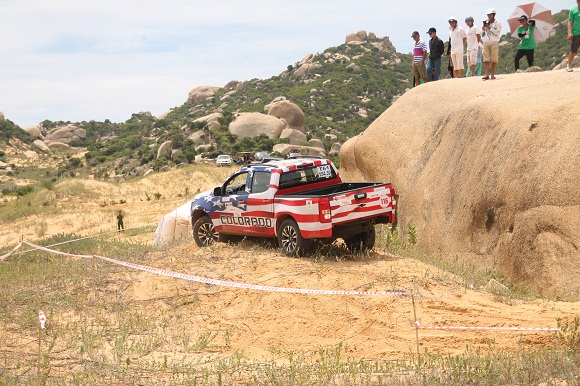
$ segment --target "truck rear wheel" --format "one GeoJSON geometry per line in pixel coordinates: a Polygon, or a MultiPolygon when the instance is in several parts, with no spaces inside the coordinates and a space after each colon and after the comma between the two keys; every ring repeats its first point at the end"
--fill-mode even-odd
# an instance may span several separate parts
{"type": "Polygon", "coordinates": [[[301,235],[300,230],[295,220],[291,219],[283,220],[278,232],[278,244],[284,254],[288,256],[300,256],[309,252],[312,245],[312,241],[308,239],[304,239],[301,235]]]}
{"type": "Polygon", "coordinates": [[[206,247],[219,240],[219,234],[216,230],[211,220],[208,216],[202,216],[194,223],[193,228],[193,236],[195,241],[198,246],[202,247],[206,247]]]}
{"type": "Polygon", "coordinates": [[[364,252],[370,250],[374,247],[376,239],[376,233],[375,228],[376,227],[372,226],[366,231],[358,234],[344,239],[348,249],[353,253],[357,253],[364,252]]]}

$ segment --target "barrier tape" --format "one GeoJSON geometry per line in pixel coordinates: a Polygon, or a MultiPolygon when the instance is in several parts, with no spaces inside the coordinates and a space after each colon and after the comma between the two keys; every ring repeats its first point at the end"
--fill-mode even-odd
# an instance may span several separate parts
{"type": "Polygon", "coordinates": [[[270,286],[265,286],[226,281],[213,279],[192,275],[180,273],[133,263],[126,262],[102,256],[94,255],[79,255],[53,250],[46,247],[40,246],[24,241],[24,243],[34,248],[48,252],[70,257],[97,258],[118,265],[126,267],[156,274],[200,283],[225,287],[273,292],[296,293],[300,294],[321,295],[351,295],[374,296],[389,296],[396,297],[411,296],[410,292],[404,291],[378,291],[374,292],[364,291],[317,290],[311,289],[290,288],[270,286]]]}
{"type": "Polygon", "coordinates": [[[22,242],[19,242],[11,251],[4,255],[0,256],[0,260],[4,260],[11,255],[22,246],[22,242]]]}
{"type": "Polygon", "coordinates": [[[531,328],[523,327],[492,327],[470,326],[422,326],[417,320],[415,323],[416,329],[435,330],[447,330],[480,331],[561,331],[561,328],[539,328],[529,327],[531,328]]]}

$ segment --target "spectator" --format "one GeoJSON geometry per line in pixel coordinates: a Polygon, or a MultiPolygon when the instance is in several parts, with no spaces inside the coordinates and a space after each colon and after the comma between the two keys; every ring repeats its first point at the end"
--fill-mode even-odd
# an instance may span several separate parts
{"type": "MultiPolygon", "coordinates": [[[[475,75],[477,76],[481,76],[482,74],[482,52],[483,46],[481,42],[480,41],[478,45],[477,56],[477,60],[475,68],[475,75]]],[[[472,70],[471,72],[471,68],[467,68],[466,76],[471,76],[472,70]]]]}
{"type": "Polygon", "coordinates": [[[465,19],[468,28],[466,32],[467,38],[467,56],[468,72],[465,76],[476,76],[476,67],[478,63],[479,44],[481,40],[481,32],[480,28],[474,25],[474,19],[471,15],[465,19]]]}
{"type": "Polygon", "coordinates": [[[501,24],[495,17],[497,12],[492,8],[487,9],[487,15],[488,19],[484,22],[482,29],[483,53],[484,70],[485,74],[483,80],[495,79],[495,71],[499,56],[499,42],[501,35],[501,24]],[[491,75],[490,72],[490,66],[491,68],[491,75]]]}
{"type": "Polygon", "coordinates": [[[574,70],[572,69],[574,58],[580,46],[580,0],[577,0],[577,6],[571,9],[569,13],[568,22],[568,40],[571,40],[571,48],[566,69],[566,71],[571,72],[574,70]]]}
{"type": "Polygon", "coordinates": [[[453,78],[461,78],[464,67],[463,56],[464,58],[464,44],[466,41],[466,34],[464,30],[459,26],[456,17],[451,17],[448,21],[450,25],[450,36],[448,48],[447,55],[451,57],[452,64],[453,68],[453,78]]]}
{"type": "Polygon", "coordinates": [[[427,83],[426,70],[425,62],[427,57],[427,46],[425,42],[420,39],[420,35],[418,31],[414,31],[412,34],[412,38],[413,38],[415,42],[413,52],[413,60],[412,69],[415,81],[415,86],[420,85],[420,81],[422,78],[424,83],[427,83]]]}
{"type": "Polygon", "coordinates": [[[123,231],[124,233],[124,217],[121,210],[118,213],[117,217],[117,221],[118,231],[123,231]]]}
{"type": "Polygon", "coordinates": [[[441,58],[444,53],[444,44],[442,40],[437,36],[435,27],[431,27],[427,33],[430,37],[429,44],[429,54],[427,68],[427,75],[428,81],[434,81],[439,80],[440,75],[441,71],[441,58]]]}
{"type": "Polygon", "coordinates": [[[518,36],[521,40],[520,47],[517,52],[514,61],[516,73],[519,71],[519,63],[522,57],[526,56],[529,67],[533,66],[534,58],[534,50],[536,47],[536,43],[534,37],[535,25],[535,21],[531,19],[528,23],[528,17],[525,15],[521,15],[519,19],[521,26],[517,29],[518,36]]]}

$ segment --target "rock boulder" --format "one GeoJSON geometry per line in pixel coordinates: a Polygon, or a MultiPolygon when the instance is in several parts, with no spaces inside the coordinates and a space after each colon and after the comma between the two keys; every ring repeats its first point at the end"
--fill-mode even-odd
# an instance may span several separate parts
{"type": "Polygon", "coordinates": [[[283,118],[287,123],[290,128],[301,131],[303,133],[305,133],[305,116],[303,111],[295,104],[287,100],[284,100],[279,102],[272,105],[271,106],[268,111],[268,115],[270,115],[279,118],[283,118]]]}
{"type": "Polygon", "coordinates": [[[193,89],[189,92],[187,101],[190,103],[195,104],[208,98],[214,95],[219,89],[219,87],[204,86],[200,86],[193,89]]]}
{"type": "Polygon", "coordinates": [[[475,264],[495,267],[514,282],[524,281],[533,285],[539,292],[547,294],[575,291],[580,287],[580,234],[580,196],[578,192],[579,167],[580,163],[578,119],[578,74],[561,71],[550,71],[537,73],[502,75],[501,80],[482,83],[479,78],[465,79],[461,82],[433,82],[410,90],[402,96],[361,134],[346,142],[341,149],[341,176],[347,181],[391,181],[400,196],[399,225],[404,232],[411,223],[416,226],[419,246],[433,253],[454,256],[459,255],[475,264]],[[521,108],[521,94],[526,95],[526,104],[535,108],[521,108]],[[451,99],[447,96],[462,94],[463,98],[451,99]],[[428,104],[430,108],[424,111],[417,108],[428,104]],[[468,94],[462,92],[466,89],[478,90],[468,94]]]}
{"type": "Polygon", "coordinates": [[[229,125],[229,131],[233,134],[237,135],[239,139],[255,137],[263,134],[267,135],[270,139],[278,139],[283,131],[286,127],[284,122],[274,116],[255,112],[253,113],[243,113],[236,117],[229,125]]]}

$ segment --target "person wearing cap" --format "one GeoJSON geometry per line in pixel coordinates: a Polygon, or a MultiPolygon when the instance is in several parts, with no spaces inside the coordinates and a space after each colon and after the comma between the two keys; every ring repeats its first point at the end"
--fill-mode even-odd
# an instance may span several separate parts
{"type": "Polygon", "coordinates": [[[415,42],[413,52],[413,60],[412,69],[415,81],[415,86],[420,85],[420,81],[422,78],[424,83],[428,82],[426,74],[426,67],[425,63],[427,56],[427,46],[425,42],[420,39],[420,35],[418,31],[414,31],[412,34],[412,38],[413,38],[415,42]]]}
{"type": "Polygon", "coordinates": [[[528,17],[525,15],[521,15],[519,19],[520,25],[517,30],[518,36],[521,40],[520,46],[516,54],[514,62],[516,73],[519,69],[519,63],[522,57],[526,56],[529,67],[533,66],[534,58],[534,51],[536,47],[536,43],[534,38],[535,24],[533,20],[528,21],[528,17]]]}
{"type": "Polygon", "coordinates": [[[430,37],[429,44],[429,52],[427,68],[427,75],[428,81],[435,81],[439,80],[440,75],[441,71],[441,59],[445,49],[443,41],[437,36],[437,32],[435,28],[431,26],[427,33],[430,37]]]}
{"type": "Polygon", "coordinates": [[[488,18],[484,23],[482,30],[483,52],[484,72],[486,73],[482,80],[495,79],[495,71],[499,56],[499,43],[501,35],[501,23],[496,18],[496,12],[494,8],[489,8],[486,13],[488,18]]]}
{"type": "Polygon", "coordinates": [[[464,18],[468,28],[466,32],[467,38],[467,55],[468,73],[466,76],[476,76],[476,66],[478,62],[478,56],[479,44],[481,40],[481,31],[479,27],[475,26],[474,22],[474,18],[471,16],[464,18]]]}
{"type": "Polygon", "coordinates": [[[580,46],[580,0],[577,0],[577,6],[573,8],[569,11],[568,24],[568,32],[567,37],[571,42],[571,48],[567,63],[566,71],[571,72],[574,70],[572,68],[574,59],[580,46]]]}
{"type": "Polygon", "coordinates": [[[451,16],[448,20],[450,27],[450,34],[448,47],[447,54],[451,58],[453,69],[453,77],[458,78],[462,77],[464,66],[464,44],[466,41],[466,34],[464,30],[459,26],[456,18],[451,16]]]}

